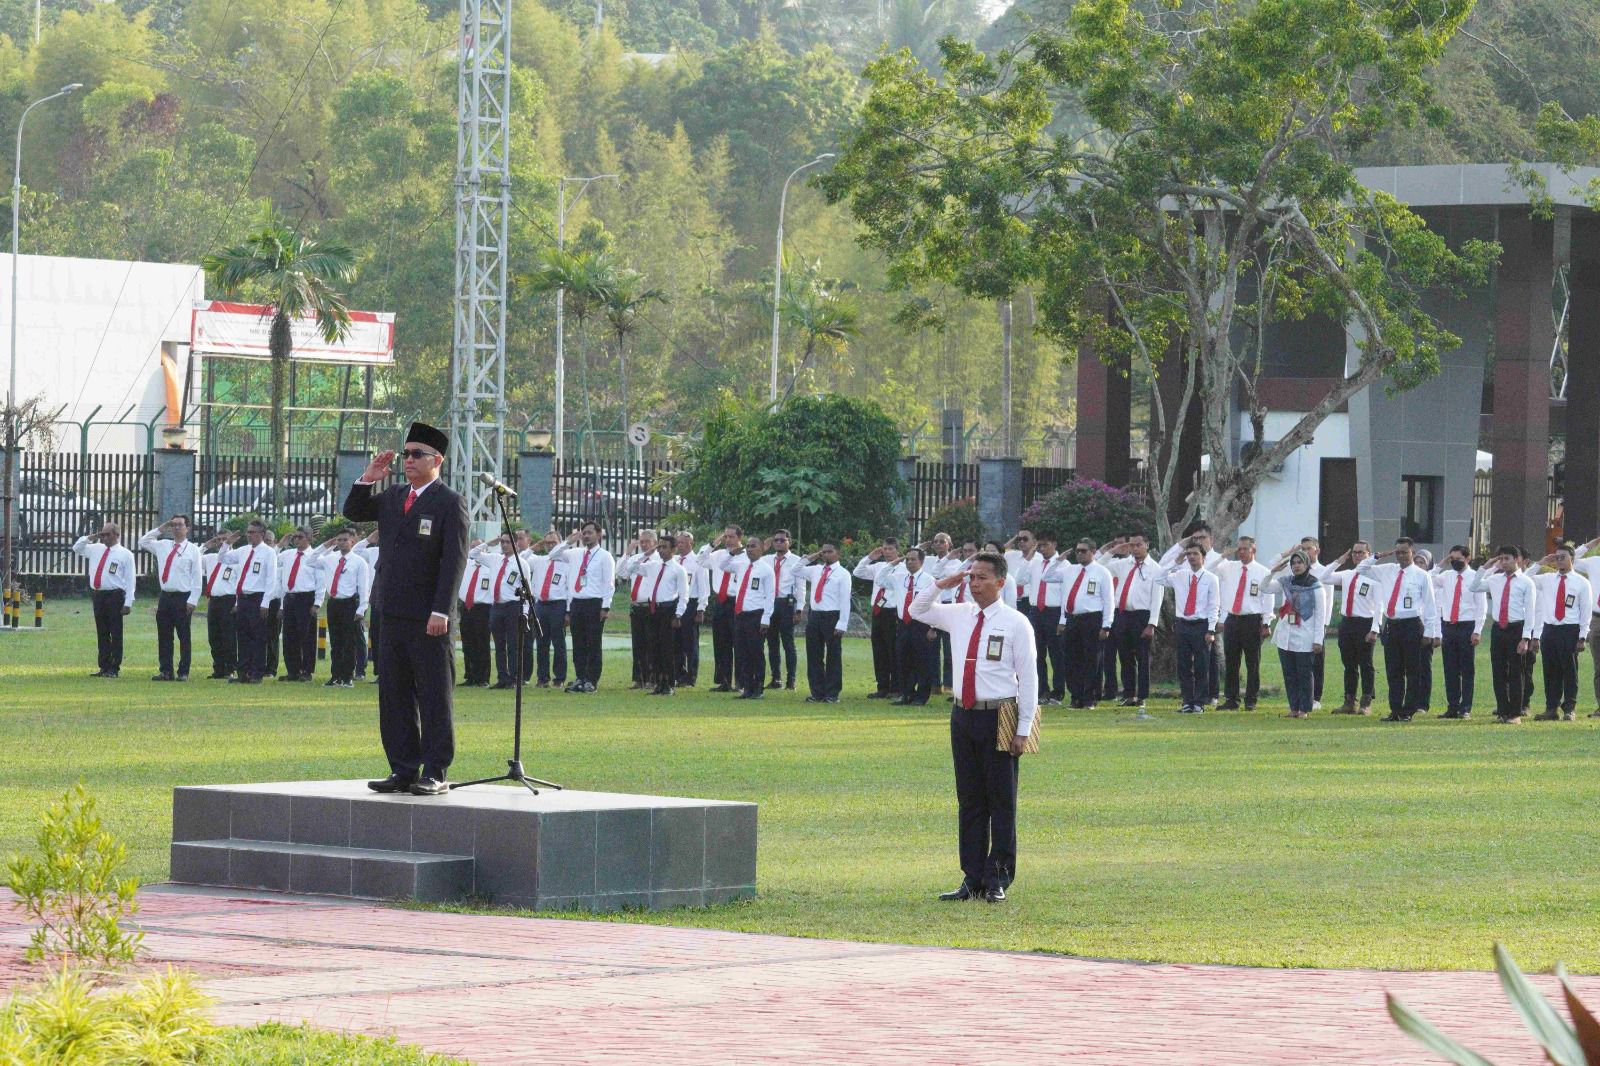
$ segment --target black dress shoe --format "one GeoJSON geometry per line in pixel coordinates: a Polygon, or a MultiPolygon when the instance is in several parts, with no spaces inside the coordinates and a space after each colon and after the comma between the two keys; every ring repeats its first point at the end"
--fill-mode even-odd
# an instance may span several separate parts
{"type": "Polygon", "coordinates": [[[188,674],[184,674],[180,673],[175,676],[174,680],[177,682],[188,682],[190,678],[188,674]]]}
{"type": "Polygon", "coordinates": [[[985,901],[992,904],[1005,903],[1007,896],[1004,888],[997,885],[989,888],[985,891],[983,897],[985,901]]]}
{"type": "Polygon", "coordinates": [[[102,677],[106,676],[106,671],[102,670],[98,670],[91,673],[87,676],[94,677],[102,677]]]}
{"type": "Polygon", "coordinates": [[[174,675],[162,672],[152,676],[150,680],[157,682],[169,682],[174,680],[174,675]]]}
{"type": "Polygon", "coordinates": [[[384,779],[367,782],[368,788],[374,792],[388,794],[407,792],[415,782],[414,778],[393,773],[384,779]]]}
{"type": "Polygon", "coordinates": [[[890,694],[882,692],[873,692],[868,694],[866,698],[871,699],[882,699],[889,698],[890,694]]]}
{"type": "Polygon", "coordinates": [[[791,680],[785,683],[784,688],[791,691],[795,690],[796,686],[795,682],[791,680]]]}
{"type": "Polygon", "coordinates": [[[449,785],[441,779],[429,777],[423,777],[410,784],[409,793],[416,796],[437,796],[446,794],[449,790],[449,785]]]}
{"type": "Polygon", "coordinates": [[[1401,723],[1408,722],[1412,719],[1410,715],[1403,715],[1395,713],[1390,714],[1379,719],[1380,722],[1401,723]]]}
{"type": "Polygon", "coordinates": [[[214,672],[212,674],[206,675],[206,679],[214,679],[223,680],[227,679],[230,675],[214,672]]]}
{"type": "Polygon", "coordinates": [[[732,687],[728,685],[717,685],[709,689],[710,692],[726,693],[734,691],[732,687]]]}
{"type": "Polygon", "coordinates": [[[491,686],[492,689],[501,690],[509,690],[515,688],[515,683],[508,680],[506,681],[500,681],[491,686]]]}
{"type": "Polygon", "coordinates": [[[815,696],[809,695],[803,699],[805,703],[821,703],[826,701],[823,698],[815,696]]]}
{"type": "Polygon", "coordinates": [[[328,681],[324,682],[324,687],[339,687],[338,681],[330,678],[328,681]]]}
{"type": "Polygon", "coordinates": [[[937,898],[942,901],[965,901],[981,898],[983,894],[981,890],[973,887],[964,881],[956,890],[943,893],[937,898]]]}

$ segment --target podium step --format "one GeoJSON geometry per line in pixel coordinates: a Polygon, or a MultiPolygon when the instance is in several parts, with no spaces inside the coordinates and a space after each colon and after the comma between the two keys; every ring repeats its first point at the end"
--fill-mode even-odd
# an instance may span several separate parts
{"type": "Polygon", "coordinates": [[[171,852],[171,879],[177,882],[362,898],[439,902],[466,897],[473,892],[474,860],[472,856],[231,838],[221,839],[173,841],[171,852]]]}

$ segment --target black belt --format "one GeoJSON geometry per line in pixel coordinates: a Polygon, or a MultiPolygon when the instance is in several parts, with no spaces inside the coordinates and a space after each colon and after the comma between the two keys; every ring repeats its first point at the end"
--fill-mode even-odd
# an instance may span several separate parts
{"type": "Polygon", "coordinates": [[[1009,697],[1001,699],[985,700],[975,700],[971,707],[965,707],[958,699],[956,706],[969,710],[999,710],[1006,702],[1014,701],[1017,697],[1009,697]]]}

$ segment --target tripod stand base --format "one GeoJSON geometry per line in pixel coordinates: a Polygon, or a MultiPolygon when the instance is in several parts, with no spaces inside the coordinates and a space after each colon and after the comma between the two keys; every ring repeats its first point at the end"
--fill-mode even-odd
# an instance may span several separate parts
{"type": "Polygon", "coordinates": [[[539,787],[561,790],[562,785],[527,775],[520,761],[516,759],[508,759],[508,773],[498,776],[450,784],[451,792],[461,788],[491,783],[510,782],[521,784],[534,794],[539,794],[539,787]]]}

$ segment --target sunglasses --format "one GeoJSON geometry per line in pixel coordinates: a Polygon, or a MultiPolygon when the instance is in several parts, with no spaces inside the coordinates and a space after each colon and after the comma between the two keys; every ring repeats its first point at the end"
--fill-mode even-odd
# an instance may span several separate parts
{"type": "Polygon", "coordinates": [[[403,449],[399,454],[408,459],[418,460],[427,457],[440,455],[438,453],[422,449],[403,449]]]}

